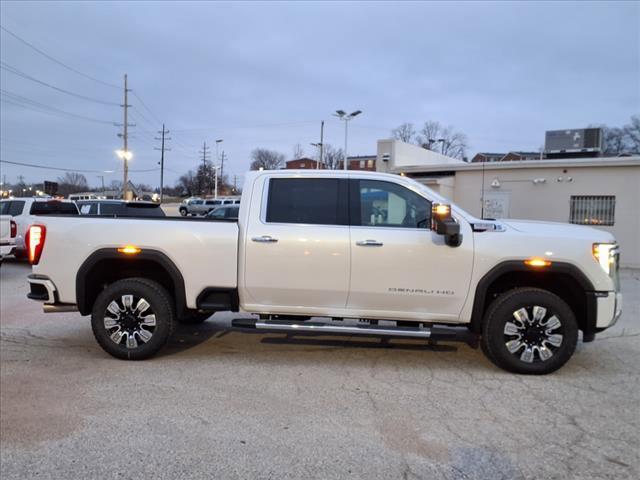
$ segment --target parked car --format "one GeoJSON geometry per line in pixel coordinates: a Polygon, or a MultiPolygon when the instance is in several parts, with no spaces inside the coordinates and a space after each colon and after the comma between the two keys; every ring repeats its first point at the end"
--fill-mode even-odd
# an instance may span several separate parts
{"type": "Polygon", "coordinates": [[[0,215],[0,264],[5,257],[13,253],[15,246],[15,240],[17,233],[17,227],[16,223],[10,215],[0,215]]]}
{"type": "Polygon", "coordinates": [[[166,216],[159,203],[151,202],[114,200],[85,200],[85,201],[76,201],[81,215],[85,215],[116,216],[121,217],[125,216],[162,217],[166,216]]]}
{"type": "Polygon", "coordinates": [[[222,205],[212,210],[207,214],[207,218],[213,219],[226,220],[233,220],[237,221],[239,212],[239,205],[222,205]]]}
{"type": "Polygon", "coordinates": [[[191,216],[200,215],[206,215],[213,210],[224,205],[240,205],[240,198],[232,198],[223,197],[215,199],[198,199],[192,200],[179,207],[179,211],[182,216],[193,215],[191,216]]]}
{"type": "Polygon", "coordinates": [[[18,257],[26,255],[25,238],[26,231],[32,220],[31,215],[61,214],[66,215],[78,215],[78,210],[74,202],[66,200],[52,200],[51,197],[21,197],[16,198],[0,200],[0,215],[10,215],[16,223],[17,229],[14,254],[18,257]]]}
{"type": "Polygon", "coordinates": [[[105,351],[118,358],[135,360],[152,357],[167,343],[176,321],[192,323],[203,321],[215,311],[247,312],[260,316],[233,320],[235,328],[291,333],[358,335],[479,343],[490,360],[507,371],[540,375],[557,370],[574,354],[580,329],[584,343],[594,340],[596,334],[612,326],[621,315],[622,298],[618,278],[619,248],[611,233],[585,226],[514,220],[489,221],[478,219],[418,182],[402,176],[361,171],[278,171],[257,171],[247,175],[238,222],[186,221],[178,217],[134,219],[39,217],[29,231],[33,274],[29,276],[30,298],[44,302],[45,311],[77,311],[90,316],[94,336],[105,351]],[[305,321],[305,317],[326,317],[325,322],[305,321]]]}
{"type": "Polygon", "coordinates": [[[201,214],[205,211],[203,205],[205,200],[197,198],[196,198],[185,201],[179,208],[179,212],[181,216],[193,215],[197,215],[201,214]]]}

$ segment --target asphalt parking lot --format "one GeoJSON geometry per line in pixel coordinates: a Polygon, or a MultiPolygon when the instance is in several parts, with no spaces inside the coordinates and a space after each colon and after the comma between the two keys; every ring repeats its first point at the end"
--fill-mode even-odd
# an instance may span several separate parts
{"type": "Polygon", "coordinates": [[[587,478],[636,479],[640,471],[640,270],[623,270],[624,313],[618,324],[589,344],[580,343],[573,359],[557,373],[542,377],[517,376],[497,369],[478,351],[463,345],[429,349],[414,341],[386,348],[370,341],[350,339],[287,339],[283,335],[243,334],[228,328],[232,315],[219,313],[199,327],[180,327],[167,350],[146,362],[126,362],[111,358],[95,344],[87,318],[74,314],[42,314],[38,303],[26,300],[28,265],[9,260],[0,269],[0,475],[2,479],[151,478],[297,479],[306,478],[542,479],[587,478]]]}

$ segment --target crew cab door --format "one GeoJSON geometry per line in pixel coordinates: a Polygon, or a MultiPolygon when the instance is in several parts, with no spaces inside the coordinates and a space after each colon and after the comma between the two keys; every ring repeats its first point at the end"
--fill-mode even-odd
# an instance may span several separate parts
{"type": "Polygon", "coordinates": [[[367,312],[371,315],[389,315],[393,318],[453,320],[457,319],[467,296],[470,281],[473,258],[473,240],[469,225],[465,222],[460,222],[463,240],[460,246],[454,248],[444,244],[444,237],[431,230],[431,202],[416,191],[395,182],[352,178],[350,182],[351,227],[351,276],[348,308],[357,312],[367,312]]]}
{"type": "Polygon", "coordinates": [[[348,180],[328,177],[297,177],[292,174],[278,174],[266,178],[261,188],[256,186],[252,195],[252,207],[244,238],[245,244],[244,285],[247,296],[244,303],[277,307],[271,310],[286,313],[298,308],[307,313],[313,308],[345,308],[349,287],[350,251],[347,196],[348,180]]]}

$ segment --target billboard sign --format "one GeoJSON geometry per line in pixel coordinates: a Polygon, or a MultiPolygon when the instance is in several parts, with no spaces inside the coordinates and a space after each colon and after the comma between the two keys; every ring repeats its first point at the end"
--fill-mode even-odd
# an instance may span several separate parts
{"type": "Polygon", "coordinates": [[[588,128],[586,129],[572,129],[547,131],[545,137],[545,152],[550,153],[577,152],[599,152],[602,148],[602,128],[588,128]]]}

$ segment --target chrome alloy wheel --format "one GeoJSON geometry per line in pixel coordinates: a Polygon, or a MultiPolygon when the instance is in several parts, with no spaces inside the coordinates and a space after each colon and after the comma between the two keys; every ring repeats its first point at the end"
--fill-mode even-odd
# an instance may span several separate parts
{"type": "Polygon", "coordinates": [[[513,312],[513,321],[507,321],[504,328],[505,345],[508,351],[522,361],[528,363],[544,362],[550,359],[562,344],[563,340],[563,333],[562,323],[556,314],[541,306],[527,306],[513,312]]]}
{"type": "Polygon", "coordinates": [[[147,343],[151,338],[156,328],[156,316],[149,303],[143,298],[139,298],[132,295],[122,295],[119,299],[115,299],[109,303],[104,315],[104,326],[113,342],[119,345],[123,344],[129,349],[133,349],[138,347],[140,343],[147,343]]]}

